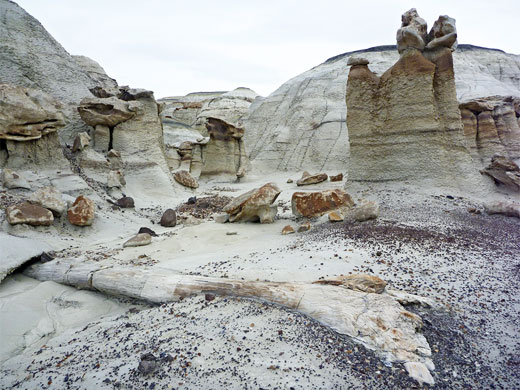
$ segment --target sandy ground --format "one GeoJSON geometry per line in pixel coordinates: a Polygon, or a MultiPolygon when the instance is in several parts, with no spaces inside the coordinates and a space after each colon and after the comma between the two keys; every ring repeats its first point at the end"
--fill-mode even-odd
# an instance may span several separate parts
{"type": "MultiPolygon", "coordinates": [[[[435,388],[520,388],[519,366],[520,302],[520,220],[467,212],[468,207],[482,208],[480,199],[448,191],[419,188],[346,186],[354,198],[366,197],[381,202],[380,219],[361,223],[329,223],[324,217],[312,222],[312,231],[286,236],[279,234],[284,225],[299,225],[290,212],[290,197],[295,190],[313,191],[329,188],[343,188],[344,182],[298,187],[285,181],[299,178],[300,173],[278,173],[269,176],[283,191],[279,198],[279,218],[272,224],[220,224],[210,221],[191,226],[180,224],[174,228],[161,228],[157,223],[164,208],[180,206],[189,197],[234,196],[265,183],[265,177],[251,177],[239,183],[223,179],[202,180],[199,190],[173,193],[167,204],[157,206],[142,198],[146,192],[139,188],[135,211],[114,209],[100,198],[95,225],[88,230],[68,227],[64,221],[49,228],[8,227],[4,221],[1,228],[12,234],[44,240],[54,248],[57,256],[120,264],[132,267],[167,269],[188,274],[275,281],[312,281],[323,277],[356,272],[372,273],[388,281],[392,287],[437,300],[440,309],[412,308],[424,318],[424,333],[433,349],[435,388]],[[122,249],[122,244],[142,226],[151,227],[158,235],[149,246],[122,249]]],[[[8,388],[240,388],[316,388],[389,389],[418,387],[399,364],[387,368],[372,352],[300,314],[270,304],[237,298],[217,298],[209,302],[198,296],[157,308],[120,300],[47,282],[43,283],[16,274],[0,284],[0,313],[3,324],[0,336],[3,345],[0,384],[8,388]],[[156,359],[154,372],[144,376],[137,368],[143,354],[152,353],[156,359]]]]}

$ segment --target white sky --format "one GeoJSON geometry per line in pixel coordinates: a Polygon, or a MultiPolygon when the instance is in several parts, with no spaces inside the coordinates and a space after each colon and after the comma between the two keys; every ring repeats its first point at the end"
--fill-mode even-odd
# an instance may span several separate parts
{"type": "Polygon", "coordinates": [[[400,24],[400,14],[415,6],[430,28],[439,15],[448,14],[456,19],[460,42],[501,49],[514,54],[520,54],[520,0],[430,0],[426,1],[386,0],[329,1],[325,0],[212,0],[169,0],[14,0],[39,21],[69,53],[85,55],[99,62],[110,76],[117,79],[119,84],[154,90],[156,98],[199,91],[231,90],[240,86],[249,87],[265,97],[287,80],[321,63],[330,57],[349,51],[387,44],[395,44],[395,33],[400,24]]]}

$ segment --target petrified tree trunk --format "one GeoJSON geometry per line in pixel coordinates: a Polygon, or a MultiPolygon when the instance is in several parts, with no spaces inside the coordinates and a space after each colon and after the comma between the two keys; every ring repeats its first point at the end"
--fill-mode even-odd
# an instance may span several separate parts
{"type": "Polygon", "coordinates": [[[306,314],[337,331],[352,337],[357,341],[380,354],[387,361],[421,362],[432,368],[430,347],[423,335],[418,332],[422,322],[418,316],[405,310],[396,297],[386,292],[380,293],[371,293],[351,290],[355,288],[366,291],[382,291],[385,283],[376,277],[355,275],[320,283],[264,282],[181,275],[166,271],[142,270],[108,266],[97,263],[78,262],[74,259],[59,259],[47,263],[34,265],[25,270],[26,275],[44,281],[52,281],[77,287],[99,291],[110,295],[125,296],[156,303],[175,301],[183,297],[209,292],[225,296],[229,295],[256,298],[282,305],[306,314]]]}

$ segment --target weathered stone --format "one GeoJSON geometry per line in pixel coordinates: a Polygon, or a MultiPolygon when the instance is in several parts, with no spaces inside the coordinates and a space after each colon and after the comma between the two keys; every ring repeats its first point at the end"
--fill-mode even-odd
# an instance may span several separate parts
{"type": "Polygon", "coordinates": [[[54,98],[42,91],[30,88],[26,88],[4,84],[0,84],[0,139],[5,139],[17,141],[25,141],[38,139],[45,135],[56,131],[65,125],[65,118],[61,106],[54,98]]]}
{"type": "Polygon", "coordinates": [[[123,172],[120,170],[112,170],[108,172],[107,181],[107,187],[110,188],[121,188],[126,185],[126,181],[124,177],[123,172]]]}
{"type": "Polygon", "coordinates": [[[259,221],[262,223],[272,223],[277,213],[277,206],[273,204],[281,192],[275,184],[271,183],[267,183],[261,187],[247,192],[233,199],[229,204],[224,207],[224,211],[230,215],[229,222],[236,222],[259,221]]]}
{"type": "Polygon", "coordinates": [[[182,170],[174,173],[174,179],[180,184],[186,187],[193,188],[198,188],[199,185],[197,180],[187,171],[186,170],[182,170]]]}
{"type": "Polygon", "coordinates": [[[302,175],[302,177],[297,181],[297,185],[299,186],[315,184],[325,181],[328,179],[328,175],[324,173],[320,173],[311,175],[306,170],[302,175]]]}
{"type": "Polygon", "coordinates": [[[152,240],[152,236],[148,233],[138,233],[138,234],[127,241],[123,244],[123,247],[133,247],[142,246],[150,244],[152,240]]]}
{"type": "Polygon", "coordinates": [[[337,277],[325,279],[314,282],[316,284],[322,284],[342,286],[353,290],[358,291],[369,293],[375,293],[380,294],[384,292],[387,282],[376,276],[365,274],[353,274],[345,276],[343,275],[337,277]]]}
{"type": "Polygon", "coordinates": [[[287,178],[287,182],[288,184],[293,183],[293,179],[289,178],[288,180],[287,178]]]}
{"type": "Polygon", "coordinates": [[[353,200],[349,194],[339,189],[316,192],[295,192],[292,196],[291,202],[293,214],[298,217],[318,217],[332,211],[351,208],[354,204],[353,200]]]}
{"type": "Polygon", "coordinates": [[[79,55],[73,55],[72,57],[75,62],[96,82],[97,86],[89,89],[96,97],[107,97],[114,96],[118,92],[119,92],[116,80],[108,76],[100,64],[88,57],[79,55]]]}
{"type": "Polygon", "coordinates": [[[302,232],[309,231],[311,229],[311,225],[310,222],[307,221],[299,226],[297,230],[298,232],[302,232]]]}
{"type": "Polygon", "coordinates": [[[145,227],[141,227],[138,232],[139,233],[146,233],[150,235],[151,236],[157,237],[158,235],[152,229],[145,227]]]}
{"type": "Polygon", "coordinates": [[[282,230],[281,234],[284,235],[292,234],[295,233],[295,232],[294,228],[290,225],[286,225],[282,230]]]}
{"type": "Polygon", "coordinates": [[[341,212],[337,211],[333,211],[328,214],[328,218],[330,222],[340,222],[344,220],[344,217],[341,212]]]}
{"type": "Polygon", "coordinates": [[[112,128],[118,124],[128,120],[136,115],[131,104],[115,97],[101,98],[92,98],[86,98],[82,99],[78,108],[79,113],[84,122],[91,126],[95,127],[99,125],[106,126],[112,128]]]}
{"type": "Polygon", "coordinates": [[[218,213],[220,214],[215,214],[213,217],[215,222],[218,223],[225,223],[229,221],[229,214],[225,213],[218,213]]]}
{"type": "Polygon", "coordinates": [[[351,56],[353,57],[349,57],[347,64],[349,66],[363,65],[367,65],[369,64],[369,60],[363,57],[355,57],[351,56]]]}
{"type": "Polygon", "coordinates": [[[340,174],[332,176],[329,177],[331,182],[335,182],[342,181],[343,179],[343,173],[340,173],[340,174]]]}
{"type": "Polygon", "coordinates": [[[43,207],[52,211],[54,215],[59,216],[65,212],[67,207],[67,203],[62,199],[62,195],[60,191],[54,187],[46,187],[39,189],[35,192],[28,198],[29,202],[43,207]]]}
{"type": "Polygon", "coordinates": [[[125,196],[117,200],[116,205],[122,208],[133,208],[135,207],[135,203],[133,198],[131,197],[125,196]]]}
{"type": "Polygon", "coordinates": [[[518,165],[511,160],[503,156],[495,155],[492,159],[488,167],[481,171],[483,173],[491,177],[498,184],[502,184],[516,191],[520,191],[520,169],[518,165]]]}
{"type": "Polygon", "coordinates": [[[131,101],[143,99],[154,99],[153,92],[149,90],[138,88],[131,88],[127,86],[120,86],[119,91],[118,98],[124,101],[131,101]]]}
{"type": "Polygon", "coordinates": [[[177,216],[175,210],[171,209],[167,209],[163,214],[159,222],[161,226],[168,227],[175,227],[177,223],[177,216]]]}
{"type": "Polygon", "coordinates": [[[497,202],[489,203],[484,205],[486,213],[491,214],[501,214],[507,216],[520,218],[520,203],[516,202],[506,201],[499,201],[497,202]]]}
{"type": "Polygon", "coordinates": [[[2,181],[4,187],[9,189],[22,188],[27,189],[31,189],[29,183],[18,173],[8,168],[4,168],[1,173],[2,181]]]}
{"type": "Polygon", "coordinates": [[[109,163],[109,168],[113,170],[117,170],[122,169],[124,165],[121,156],[120,152],[119,152],[112,149],[107,153],[107,159],[109,163]]]}
{"type": "Polygon", "coordinates": [[[74,152],[81,151],[85,148],[90,145],[91,138],[89,134],[85,132],[80,132],[82,133],[77,134],[74,140],[72,151],[74,152]]]}
{"type": "Polygon", "coordinates": [[[154,355],[150,353],[145,353],[147,354],[142,355],[138,366],[138,370],[141,374],[146,375],[152,374],[155,370],[156,371],[159,366],[158,360],[154,355]]]}
{"type": "Polygon", "coordinates": [[[457,32],[454,19],[446,15],[442,15],[435,21],[433,26],[428,35],[428,44],[426,45],[426,49],[435,49],[441,47],[443,47],[451,49],[455,49],[457,40],[457,32]]]}
{"type": "Polygon", "coordinates": [[[27,224],[33,226],[50,226],[53,222],[54,218],[52,212],[40,206],[31,204],[27,202],[24,202],[19,204],[10,206],[6,209],[6,214],[7,220],[11,225],[22,224],[27,224]]]}
{"type": "Polygon", "coordinates": [[[378,218],[379,214],[379,204],[374,201],[363,200],[354,206],[348,213],[348,217],[360,222],[378,218]]]}
{"type": "Polygon", "coordinates": [[[426,21],[419,16],[415,8],[413,8],[402,15],[402,23],[401,27],[397,32],[397,36],[396,36],[398,52],[401,54],[407,49],[411,48],[423,51],[427,37],[427,26],[426,21]]]}
{"type": "Polygon", "coordinates": [[[418,362],[413,362],[409,361],[404,364],[404,366],[408,373],[410,377],[417,381],[419,385],[426,384],[433,386],[435,382],[429,370],[424,363],[418,362]]]}
{"type": "Polygon", "coordinates": [[[95,205],[93,201],[86,197],[80,194],[76,199],[72,205],[68,210],[67,214],[69,222],[74,225],[79,226],[91,226],[95,217],[95,205]]]}

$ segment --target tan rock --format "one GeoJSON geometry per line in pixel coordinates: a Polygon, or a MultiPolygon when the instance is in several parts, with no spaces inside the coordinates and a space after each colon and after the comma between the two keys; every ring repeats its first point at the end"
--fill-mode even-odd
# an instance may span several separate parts
{"type": "Polygon", "coordinates": [[[91,138],[89,134],[86,132],[82,132],[75,136],[72,151],[74,152],[81,151],[85,148],[90,145],[91,138]]]}
{"type": "Polygon", "coordinates": [[[492,159],[488,167],[481,171],[482,173],[487,175],[491,177],[497,184],[503,184],[511,189],[516,191],[520,191],[520,169],[518,165],[511,160],[503,156],[495,155],[492,159]]]}
{"type": "Polygon", "coordinates": [[[302,177],[297,181],[297,185],[300,186],[314,184],[316,184],[327,180],[328,176],[324,173],[313,174],[313,176],[306,171],[302,174],[302,177]]]}
{"type": "Polygon", "coordinates": [[[363,65],[367,65],[369,64],[369,60],[363,57],[358,57],[353,56],[349,57],[347,64],[349,66],[363,65]]]}
{"type": "Polygon", "coordinates": [[[340,174],[332,176],[330,176],[330,180],[331,182],[335,182],[342,181],[343,179],[343,173],[340,173],[340,174]]]}
{"type": "Polygon", "coordinates": [[[289,178],[288,180],[287,178],[287,182],[288,184],[293,183],[293,179],[289,178]]]}
{"type": "Polygon", "coordinates": [[[123,244],[123,247],[135,247],[147,245],[151,243],[152,241],[152,236],[148,233],[138,233],[138,234],[127,241],[123,244]]]}
{"type": "Polygon", "coordinates": [[[298,217],[317,217],[339,209],[350,208],[355,204],[349,194],[339,189],[317,192],[295,192],[292,197],[291,201],[293,214],[298,217]]]}
{"type": "Polygon", "coordinates": [[[424,49],[427,36],[427,26],[426,21],[419,16],[415,8],[413,8],[402,15],[402,23],[401,27],[397,32],[397,46],[399,53],[403,53],[407,49],[411,48],[420,50],[424,49]]]}
{"type": "Polygon", "coordinates": [[[93,201],[86,197],[80,194],[76,199],[72,205],[68,210],[67,214],[69,222],[74,225],[79,226],[88,226],[92,225],[95,215],[95,205],[93,201]]]}
{"type": "Polygon", "coordinates": [[[224,211],[230,215],[229,222],[235,222],[240,221],[244,222],[251,221],[259,221],[262,223],[272,223],[277,213],[277,206],[273,204],[281,192],[275,184],[271,183],[267,183],[261,187],[247,192],[233,199],[229,204],[224,207],[224,211]]]}
{"type": "Polygon", "coordinates": [[[341,212],[337,211],[333,211],[328,214],[328,218],[330,222],[340,222],[344,220],[344,217],[341,212]]]}
{"type": "Polygon", "coordinates": [[[53,215],[59,216],[66,211],[67,205],[65,201],[63,201],[61,192],[54,187],[46,187],[39,189],[35,192],[29,197],[29,202],[40,206],[52,211],[53,215]]]}
{"type": "Polygon", "coordinates": [[[348,212],[348,217],[360,222],[378,218],[379,216],[379,204],[374,201],[363,200],[360,202],[348,212]]]}
{"type": "Polygon", "coordinates": [[[486,213],[491,214],[501,214],[507,216],[520,218],[520,202],[497,201],[492,203],[485,204],[484,206],[486,213]]]}
{"type": "Polygon", "coordinates": [[[121,100],[116,97],[99,98],[93,97],[82,99],[78,108],[79,113],[84,122],[91,126],[95,127],[99,125],[110,127],[114,127],[118,124],[128,120],[135,115],[131,106],[128,102],[121,100]]]}
{"type": "Polygon", "coordinates": [[[343,275],[337,277],[321,280],[314,282],[316,284],[326,284],[331,285],[342,286],[352,290],[360,291],[370,293],[382,293],[385,289],[387,282],[383,280],[376,276],[365,274],[354,274],[345,276],[343,275]]]}
{"type": "Polygon", "coordinates": [[[25,141],[38,139],[45,135],[56,131],[65,125],[65,118],[61,104],[57,102],[54,98],[42,91],[30,88],[26,88],[4,84],[0,84],[0,94],[1,98],[0,111],[0,139],[6,139],[16,141],[25,141]]]}
{"type": "Polygon", "coordinates": [[[125,180],[123,172],[120,170],[112,170],[108,172],[107,181],[107,187],[110,188],[121,188],[126,185],[126,180],[125,180]]]}
{"type": "Polygon", "coordinates": [[[18,173],[8,168],[3,168],[1,173],[2,183],[5,188],[12,189],[18,188],[31,189],[30,185],[25,179],[25,178],[18,173]]]}
{"type": "Polygon", "coordinates": [[[410,361],[403,364],[408,373],[410,377],[417,381],[421,385],[425,383],[432,386],[436,383],[435,382],[429,370],[424,363],[418,362],[412,362],[410,361]]]}
{"type": "Polygon", "coordinates": [[[215,214],[213,217],[215,222],[218,223],[225,223],[229,221],[229,214],[225,213],[218,213],[220,214],[215,214]]]}
{"type": "Polygon", "coordinates": [[[302,232],[309,231],[311,229],[311,225],[310,222],[307,221],[299,226],[297,230],[298,232],[302,232]]]}
{"type": "Polygon", "coordinates": [[[22,224],[27,224],[33,226],[50,226],[53,222],[54,218],[52,212],[40,206],[31,204],[27,202],[24,202],[19,204],[10,206],[6,209],[6,214],[7,220],[11,225],[22,224]]]}
{"type": "Polygon", "coordinates": [[[294,228],[290,225],[286,225],[282,230],[281,234],[284,235],[292,234],[295,233],[295,232],[294,228]]]}
{"type": "Polygon", "coordinates": [[[189,172],[185,170],[181,170],[174,173],[174,179],[180,184],[186,187],[193,188],[198,188],[199,186],[198,182],[189,172]]]}

